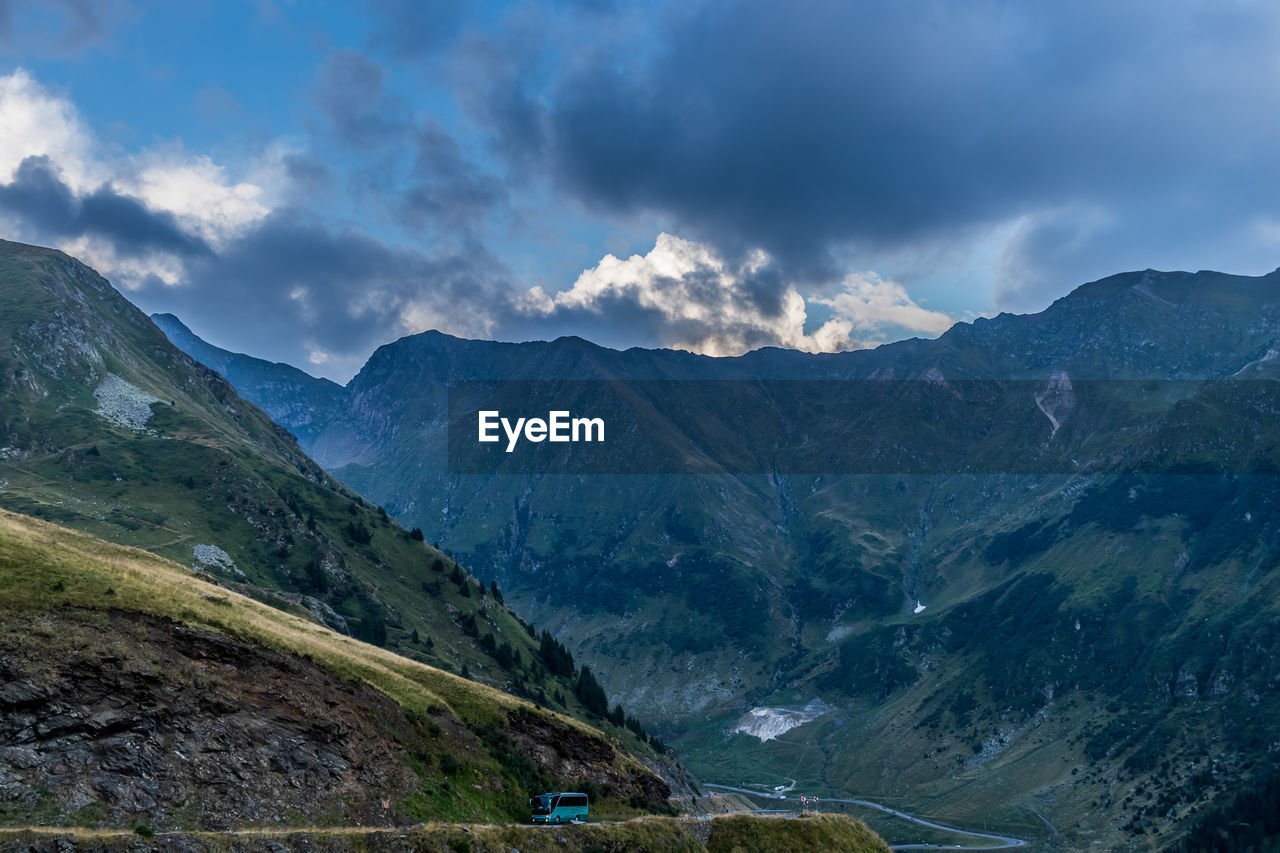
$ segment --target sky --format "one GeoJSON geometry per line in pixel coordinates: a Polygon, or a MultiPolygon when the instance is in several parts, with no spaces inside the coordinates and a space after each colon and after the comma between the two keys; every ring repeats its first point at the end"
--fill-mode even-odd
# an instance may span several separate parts
{"type": "Polygon", "coordinates": [[[609,347],[672,347],[729,356],[765,345],[827,352],[940,333],[955,322],[1004,311],[1038,311],[1084,282],[1130,269],[1210,269],[1257,275],[1280,266],[1280,8],[1269,0],[903,0],[453,1],[0,0],[0,237],[58,247],[96,267],[145,312],[173,312],[209,342],[346,382],[379,344],[429,329],[472,338],[531,340],[574,334],[609,347]]]}

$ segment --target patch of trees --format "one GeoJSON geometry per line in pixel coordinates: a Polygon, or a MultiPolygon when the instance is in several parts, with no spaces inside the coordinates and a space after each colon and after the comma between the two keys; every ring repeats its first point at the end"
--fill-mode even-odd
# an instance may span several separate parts
{"type": "Polygon", "coordinates": [[[346,536],[353,544],[362,545],[366,545],[370,544],[373,534],[371,530],[362,523],[358,521],[351,521],[343,529],[346,536]]]}
{"type": "Polygon", "coordinates": [[[541,635],[539,651],[539,656],[548,670],[554,675],[568,678],[574,675],[575,667],[572,655],[563,644],[553,638],[549,632],[544,630],[541,635]]]}
{"type": "Polygon", "coordinates": [[[605,717],[609,711],[606,694],[587,666],[583,665],[580,670],[574,689],[574,693],[590,714],[599,717],[605,717]]]}
{"type": "Polygon", "coordinates": [[[1229,803],[1204,811],[1196,817],[1190,829],[1176,849],[1180,853],[1244,853],[1248,851],[1273,850],[1280,846],[1280,773],[1273,769],[1267,777],[1243,789],[1229,803]]]}
{"type": "Polygon", "coordinates": [[[918,672],[905,658],[895,643],[893,632],[887,629],[881,629],[842,643],[838,652],[838,665],[818,678],[817,686],[849,695],[870,694],[883,701],[894,689],[911,685],[918,677],[918,672]]]}
{"type": "MultiPolygon", "coordinates": [[[[538,659],[552,675],[574,680],[573,685],[574,694],[591,715],[606,719],[620,727],[626,727],[660,753],[665,753],[666,747],[655,737],[646,732],[638,720],[626,714],[619,704],[610,712],[605,692],[589,668],[585,665],[578,669],[569,650],[544,629],[540,636],[538,659]]],[[[535,633],[531,626],[527,626],[532,637],[535,633]]]]}

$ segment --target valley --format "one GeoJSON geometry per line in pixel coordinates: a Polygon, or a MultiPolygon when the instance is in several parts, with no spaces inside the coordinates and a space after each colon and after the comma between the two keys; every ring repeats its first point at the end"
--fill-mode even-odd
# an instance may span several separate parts
{"type": "Polygon", "coordinates": [[[1147,271],[1087,283],[1043,312],[960,323],[935,341],[906,341],[867,351],[816,356],[768,349],[720,360],[671,351],[611,351],[571,337],[547,343],[505,344],[424,333],[381,347],[341,394],[271,379],[269,366],[198,344],[173,318],[155,317],[169,335],[245,371],[244,395],[297,418],[304,448],[347,485],[448,548],[479,577],[496,581],[521,617],[546,626],[591,664],[607,691],[665,737],[701,779],[787,779],[827,796],[863,797],[952,824],[1001,826],[1010,834],[1053,841],[1050,825],[1080,847],[1171,837],[1212,804],[1271,772],[1266,733],[1277,712],[1272,670],[1276,518],[1273,350],[1280,333],[1274,274],[1261,278],[1147,271]],[[462,423],[453,389],[461,387],[468,406],[530,393],[542,408],[557,391],[574,413],[608,409],[621,387],[647,450],[604,444],[605,457],[547,455],[531,469],[453,467],[450,427],[462,423]],[[831,710],[766,741],[731,730],[754,707],[802,707],[816,698],[831,710]],[[789,447],[808,431],[843,438],[840,452],[773,468],[762,456],[779,427],[789,447]],[[852,383],[877,403],[842,409],[822,400],[841,383],[852,383]],[[667,459],[682,459],[680,473],[663,472],[667,459]],[[627,475],[600,474],[616,462],[627,475]]]}
{"type": "Polygon", "coordinates": [[[672,818],[671,793],[688,797],[697,784],[659,741],[616,702],[611,706],[591,671],[550,635],[508,611],[497,583],[482,584],[417,529],[406,529],[319,468],[287,433],[212,371],[186,357],[100,276],[61,252],[0,241],[0,734],[0,838],[35,849],[131,849],[148,838],[163,849],[219,849],[247,838],[273,851],[283,841],[300,849],[402,848],[410,832],[426,844],[517,843],[536,849],[544,833],[523,831],[531,791],[578,789],[590,795],[596,826],[570,831],[576,846],[658,844],[673,849],[718,849],[746,833],[782,850],[801,842],[879,851],[884,843],[857,822],[834,817],[764,826],[729,815],[692,832],[672,818]]]}
{"type": "MultiPolygon", "coordinates": [[[[396,826],[413,817],[511,820],[525,809],[520,791],[571,771],[535,744],[546,713],[604,733],[620,763],[594,783],[605,815],[662,810],[666,792],[698,790],[664,744],[700,779],[791,786],[829,801],[866,801],[934,823],[1071,849],[1170,840],[1272,776],[1269,733],[1277,708],[1274,613],[1280,493],[1273,484],[1278,435],[1268,414],[1280,409],[1267,355],[1280,340],[1280,313],[1265,279],[1140,272],[1086,285],[1041,314],[961,324],[940,338],[821,358],[767,349],[733,360],[666,351],[609,351],[576,339],[514,345],[422,334],[383,347],[346,388],[203,344],[172,318],[155,318],[171,338],[243,382],[240,389],[181,353],[102,279],[59,253],[5,243],[2,506],[173,560],[193,579],[189,592],[129,593],[115,582],[54,575],[85,558],[60,555],[29,577],[9,558],[11,613],[49,613],[39,631],[13,616],[13,630],[92,648],[91,633],[120,634],[119,607],[242,637],[226,606],[239,601],[396,654],[407,663],[343,664],[417,720],[448,710],[476,739],[477,757],[413,759],[431,749],[408,738],[407,775],[359,781],[396,826]],[[546,452],[544,472],[453,470],[449,436],[460,422],[475,440],[475,410],[599,412],[607,406],[610,440],[589,449],[537,440],[494,458],[546,452]],[[468,761],[500,788],[451,793],[442,783],[468,761]],[[467,688],[492,690],[499,707],[534,709],[491,719],[467,688]],[[1197,328],[1232,346],[1187,348],[1197,328]],[[599,474],[630,454],[631,474],[599,474]],[[506,409],[492,400],[536,400],[538,406],[506,409]],[[651,783],[611,777],[626,765],[651,783]],[[1148,293],[1172,310],[1153,319],[1148,293]],[[408,660],[422,685],[402,683],[408,660]],[[779,456],[769,442],[810,454],[779,456]]],[[[143,660],[185,655],[182,671],[202,666],[161,623],[133,620],[143,660]]],[[[76,702],[74,736],[152,737],[116,728],[101,695],[76,702]]],[[[118,800],[158,820],[163,786],[120,789],[118,800]]],[[[293,805],[293,826],[359,806],[350,798],[293,805]]],[[[278,772],[362,779],[337,750],[334,759],[278,772]]],[[[27,780],[31,791],[66,785],[58,814],[73,814],[87,794],[52,777],[27,780]]],[[[185,798],[174,831],[201,824],[199,799],[185,798]]],[[[137,702],[191,717],[177,694],[137,702]]],[[[26,532],[57,554],[56,536],[26,532]]],[[[261,821],[246,799],[240,821],[261,821]]]]}

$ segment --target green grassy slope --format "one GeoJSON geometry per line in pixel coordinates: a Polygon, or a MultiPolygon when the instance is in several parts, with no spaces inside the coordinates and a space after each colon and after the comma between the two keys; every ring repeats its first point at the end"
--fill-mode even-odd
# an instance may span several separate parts
{"type": "MultiPolygon", "coordinates": [[[[552,674],[533,633],[504,607],[493,588],[483,588],[447,555],[419,539],[325,473],[299,449],[293,437],[236,394],[227,382],[180,351],[142,314],[92,270],[57,251],[0,241],[0,506],[82,530],[106,540],[140,547],[209,573],[271,603],[307,615],[354,636],[583,718],[589,713],[575,693],[573,673],[552,674]]],[[[619,724],[613,731],[639,753],[653,754],[643,739],[619,724]]]]}
{"type": "MultiPolygon", "coordinates": [[[[107,759],[112,734],[149,710],[140,696],[114,695],[107,700],[129,713],[124,717],[88,716],[89,723],[58,725],[54,711],[75,704],[76,685],[59,684],[59,672],[93,661],[106,670],[129,673],[142,666],[148,684],[173,682],[172,699],[213,690],[222,713],[254,714],[254,685],[237,695],[230,673],[253,664],[255,647],[316,664],[344,681],[366,684],[392,700],[399,712],[374,721],[394,744],[394,752],[415,781],[387,786],[397,794],[393,814],[409,820],[459,819],[516,820],[526,816],[530,788],[595,784],[603,814],[627,814],[661,806],[666,787],[618,743],[577,720],[540,708],[527,701],[365,643],[220,587],[161,557],[0,510],[0,625],[14,631],[21,665],[10,660],[4,667],[10,688],[0,699],[0,709],[14,715],[14,741],[32,757],[24,761],[6,754],[9,784],[19,768],[40,767],[40,755],[58,750],[60,732],[79,731],[90,746],[89,768],[107,759]],[[106,624],[92,613],[146,615],[211,630],[249,647],[226,673],[203,680],[193,659],[179,666],[166,666],[166,651],[134,631],[106,624]],[[32,713],[31,729],[22,729],[24,713],[32,713]]],[[[74,784],[48,804],[7,802],[5,823],[90,819],[92,825],[112,822],[99,811],[74,810],[74,784]]],[[[302,696],[319,689],[293,664],[280,667],[295,678],[271,689],[302,696]]],[[[307,732],[323,731],[339,703],[330,701],[330,709],[299,721],[307,732]]],[[[188,767],[179,774],[192,798],[203,777],[188,767]]],[[[183,810],[174,808],[165,819],[172,828],[186,828],[183,810]]],[[[383,766],[378,777],[393,777],[396,769],[383,766]]],[[[160,732],[180,724],[162,718],[160,732]]],[[[111,813],[132,814],[128,805],[111,813]]],[[[214,651],[213,640],[200,644],[214,651]]]]}
{"type": "MultiPolygon", "coordinates": [[[[659,790],[650,771],[594,728],[506,694],[345,636],[217,586],[160,557],[0,509],[0,647],[16,639],[22,663],[2,663],[8,686],[0,694],[0,729],[44,702],[62,707],[63,721],[36,712],[37,727],[18,733],[14,748],[31,757],[4,774],[8,790],[22,792],[22,772],[41,767],[41,755],[59,750],[68,732],[93,756],[113,756],[133,717],[103,709],[89,716],[76,707],[76,691],[58,676],[95,661],[169,699],[186,695],[216,706],[216,714],[248,718],[254,731],[279,723],[282,696],[263,701],[262,690],[326,694],[308,668],[312,663],[346,683],[367,685],[395,703],[379,710],[372,696],[360,696],[362,705],[375,707],[376,734],[389,741],[385,762],[399,761],[403,767],[377,767],[378,785],[371,790],[341,778],[307,783],[309,798],[297,806],[278,791],[269,809],[286,817],[234,819],[218,798],[201,787],[200,755],[182,756],[181,801],[144,805],[75,800],[75,785],[49,786],[31,808],[8,801],[0,811],[0,839],[38,849],[58,849],[70,838],[80,850],[133,848],[139,838],[132,828],[187,849],[279,849],[278,844],[310,850],[434,848],[485,850],[683,849],[693,851],[888,850],[883,841],[858,821],[827,815],[788,820],[719,815],[708,824],[650,817],[607,826],[537,828],[440,825],[442,820],[519,821],[526,816],[528,786],[592,790],[594,821],[627,818],[659,790]],[[192,644],[176,668],[171,649],[146,642],[148,620],[159,618],[192,644]],[[286,680],[242,686],[235,673],[263,663],[286,680]],[[430,821],[429,825],[388,834],[350,827],[352,823],[391,824],[430,821]],[[200,660],[217,660],[231,642],[236,665],[201,666],[200,660]],[[247,834],[210,832],[209,821],[247,834]],[[340,805],[323,799],[334,789],[342,794],[340,805]],[[60,830],[22,829],[40,823],[60,830]]],[[[342,704],[330,697],[325,717],[307,721],[290,750],[302,756],[315,749],[340,749],[341,734],[357,720],[344,716],[336,731],[328,728],[342,704]],[[316,746],[306,733],[326,732],[316,746]]],[[[191,719],[143,725],[132,748],[182,732],[191,719]]],[[[100,757],[79,770],[101,787],[103,775],[125,770],[100,757]]],[[[107,698],[116,709],[143,698],[117,692],[107,698]]],[[[65,782],[66,770],[55,765],[52,778],[65,782]]],[[[166,767],[151,768],[164,781],[166,767]]],[[[274,765],[256,775],[271,777],[274,765]]]]}

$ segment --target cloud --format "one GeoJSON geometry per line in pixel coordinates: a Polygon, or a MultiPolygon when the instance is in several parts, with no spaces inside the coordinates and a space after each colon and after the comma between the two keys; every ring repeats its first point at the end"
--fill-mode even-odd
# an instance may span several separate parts
{"type": "Polygon", "coordinates": [[[368,4],[374,13],[374,26],[370,41],[372,47],[389,51],[396,59],[407,60],[419,59],[440,49],[456,37],[463,22],[466,5],[458,0],[437,0],[428,4],[417,0],[371,0],[368,4]]]}
{"type": "MultiPolygon", "coordinates": [[[[1053,280],[1054,295],[1087,276],[1186,258],[1235,268],[1260,264],[1270,248],[1238,239],[1256,219],[1278,213],[1272,188],[1280,177],[1280,87],[1274,86],[1280,9],[1273,4],[1204,0],[1050,3],[991,0],[975,3],[746,0],[673,6],[627,44],[558,44],[567,57],[547,92],[532,92],[497,60],[480,118],[495,136],[494,148],[525,170],[532,156],[559,190],[621,221],[650,217],[739,261],[756,248],[765,250],[788,276],[838,281],[844,272],[833,259],[918,250],[1022,228],[1017,263],[998,268],[1053,280]],[[1029,228],[1061,228],[1080,213],[1067,247],[1053,245],[1051,232],[1031,240],[1029,228]]],[[[1010,292],[1026,282],[1009,278],[1000,287],[1010,292]]]]}
{"type": "Polygon", "coordinates": [[[0,4],[0,46],[7,48],[21,47],[24,52],[57,55],[77,54],[102,41],[119,25],[135,16],[130,4],[121,0],[3,0],[0,4]]]}
{"type": "Polygon", "coordinates": [[[150,277],[172,284],[181,279],[185,262],[233,239],[269,214],[286,181],[287,146],[269,145],[249,164],[244,180],[231,178],[226,167],[206,156],[189,154],[179,143],[169,143],[130,154],[108,153],[69,99],[46,88],[22,68],[0,78],[0,226],[10,238],[53,245],[77,255],[125,287],[137,287],[150,277]]]}
{"type": "Polygon", "coordinates": [[[230,238],[267,215],[271,207],[264,186],[281,179],[273,173],[279,170],[274,160],[287,155],[282,150],[267,150],[253,180],[237,181],[228,177],[227,169],[204,155],[189,155],[180,146],[142,153],[121,169],[120,183],[153,208],[172,214],[176,219],[211,243],[217,243],[230,238]]]}
{"type": "Polygon", "coordinates": [[[92,133],[69,100],[44,88],[26,70],[19,69],[0,78],[0,180],[9,181],[27,157],[45,156],[61,166],[65,182],[77,193],[106,179],[106,171],[94,162],[93,150],[95,146],[92,133]]]}
{"type": "Polygon", "coordinates": [[[153,211],[136,198],[120,194],[111,184],[105,184],[78,198],[61,179],[48,156],[35,156],[23,160],[10,182],[0,186],[0,209],[24,220],[42,234],[59,239],[96,238],[110,242],[119,254],[136,258],[154,253],[165,253],[186,256],[208,253],[207,245],[181,228],[173,215],[166,210],[153,211]]]}
{"type": "Polygon", "coordinates": [[[386,73],[382,66],[354,50],[344,49],[331,53],[319,67],[309,98],[326,120],[329,129],[341,144],[351,149],[367,151],[385,147],[396,142],[409,127],[409,118],[406,105],[386,89],[386,73]]]}
{"type": "Polygon", "coordinates": [[[414,134],[413,143],[415,157],[410,184],[401,194],[400,211],[407,220],[420,228],[430,224],[443,234],[451,236],[471,236],[488,215],[507,201],[507,190],[499,179],[484,172],[465,155],[455,138],[432,120],[414,134]]]}
{"type": "Polygon", "coordinates": [[[778,346],[814,352],[847,350],[885,341],[887,333],[903,331],[938,335],[953,323],[946,315],[917,306],[902,286],[871,273],[848,275],[832,297],[806,299],[793,285],[782,281],[766,253],[754,252],[743,265],[733,266],[708,246],[663,233],[648,254],[624,259],[607,254],[597,266],[584,271],[570,289],[549,296],[540,286],[530,289],[515,302],[516,311],[549,329],[563,325],[605,327],[610,335],[622,334],[629,338],[618,345],[667,346],[713,355],[736,355],[763,346],[778,346]],[[809,333],[809,304],[826,306],[830,317],[809,333]]]}
{"type": "Polygon", "coordinates": [[[396,337],[433,328],[463,336],[487,336],[493,329],[490,309],[505,284],[503,268],[486,253],[430,256],[414,250],[393,247],[356,230],[333,230],[296,211],[277,211],[228,242],[215,253],[188,262],[181,285],[167,286],[152,280],[133,296],[146,310],[172,312],[220,346],[312,368],[318,373],[343,381],[356,372],[374,348],[396,337]]]}
{"type": "Polygon", "coordinates": [[[956,322],[944,313],[927,309],[916,304],[901,284],[883,279],[873,272],[851,273],[843,278],[841,290],[829,298],[813,297],[809,302],[831,308],[837,317],[850,324],[850,331],[863,336],[863,341],[881,343],[887,340],[885,332],[890,329],[935,336],[949,329],[956,322]]]}

